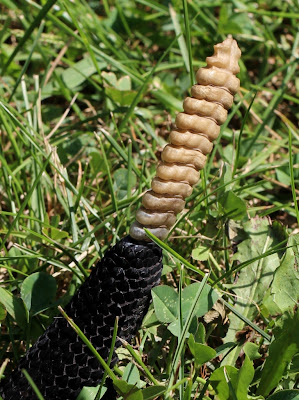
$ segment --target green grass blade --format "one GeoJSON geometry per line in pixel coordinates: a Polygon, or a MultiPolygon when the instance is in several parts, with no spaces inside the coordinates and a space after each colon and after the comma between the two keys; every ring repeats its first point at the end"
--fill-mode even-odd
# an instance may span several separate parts
{"type": "MultiPolygon", "coordinates": [[[[178,260],[183,263],[186,267],[194,272],[195,272],[205,278],[206,274],[199,269],[195,267],[189,262],[181,256],[166,244],[162,241],[159,239],[147,229],[144,229],[149,238],[151,239],[160,247],[171,254],[178,260]]],[[[210,283],[214,283],[213,282],[210,278],[208,279],[210,283]]]]}
{"type": "Polygon", "coordinates": [[[39,28],[33,44],[28,57],[25,62],[21,72],[18,77],[16,82],[14,86],[8,102],[11,102],[12,99],[23,77],[23,76],[26,72],[29,65],[31,61],[32,56],[34,52],[40,37],[44,29],[44,22],[42,22],[39,28]]]}
{"type": "Polygon", "coordinates": [[[24,46],[26,42],[30,37],[34,30],[40,23],[47,14],[48,12],[56,2],[58,0],[48,0],[46,4],[42,7],[41,8],[39,13],[34,19],[34,20],[27,30],[15,49],[4,66],[1,73],[2,77],[6,73],[7,69],[18,53],[24,46]]]}
{"type": "Polygon", "coordinates": [[[60,305],[58,308],[60,312],[80,338],[89,349],[97,360],[98,360],[107,374],[112,380],[116,380],[117,378],[106,362],[104,360],[99,354],[91,343],[80,329],[75,323],[65,312],[60,305]]]}
{"type": "Polygon", "coordinates": [[[258,92],[255,92],[249,105],[244,116],[240,130],[240,131],[236,144],[236,150],[234,164],[232,175],[234,177],[235,174],[238,167],[241,146],[242,134],[244,130],[245,125],[249,116],[250,111],[253,104],[255,100],[257,93],[258,92]]]}
{"type": "Polygon", "coordinates": [[[137,364],[141,367],[142,367],[146,375],[150,381],[156,385],[159,385],[159,383],[152,374],[147,367],[143,362],[141,358],[133,348],[128,343],[121,339],[122,343],[132,356],[137,364]]]}
{"type": "Polygon", "coordinates": [[[127,124],[129,119],[133,112],[135,108],[141,99],[149,83],[157,68],[161,63],[171,49],[174,43],[181,37],[181,32],[170,44],[164,52],[150,72],[147,76],[135,97],[129,109],[121,123],[119,127],[119,132],[121,133],[125,128],[127,124]]]}
{"type": "Polygon", "coordinates": [[[234,389],[229,376],[227,373],[225,366],[224,368],[224,372],[223,370],[225,378],[225,379],[227,383],[229,388],[230,396],[231,400],[238,400],[238,398],[237,397],[234,389]]]}
{"type": "Polygon", "coordinates": [[[237,316],[244,322],[248,325],[250,326],[269,342],[271,341],[271,336],[269,335],[252,322],[247,318],[241,314],[231,305],[223,299],[220,299],[221,302],[227,307],[237,316]]]}
{"type": "Polygon", "coordinates": [[[256,14],[265,16],[274,17],[286,18],[295,19],[299,20],[299,13],[292,12],[276,11],[271,11],[259,9],[251,8],[253,7],[249,7],[246,9],[239,10],[239,12],[243,12],[256,14]]]}
{"type": "Polygon", "coordinates": [[[292,133],[290,127],[288,131],[289,139],[289,168],[291,184],[292,193],[294,204],[295,211],[298,225],[299,225],[299,215],[298,204],[296,195],[296,191],[294,177],[293,157],[292,138],[292,133]]]}
{"type": "Polygon", "coordinates": [[[26,378],[33,390],[33,391],[36,395],[39,400],[44,400],[44,398],[38,388],[29,374],[25,369],[22,369],[22,372],[26,378]]]}
{"type": "Polygon", "coordinates": [[[178,43],[187,72],[190,73],[190,66],[189,61],[188,52],[186,44],[180,24],[180,23],[177,12],[175,10],[172,6],[170,2],[169,4],[169,11],[172,21],[176,35],[178,38],[178,43]]]}
{"type": "Polygon", "coordinates": [[[191,87],[193,85],[195,81],[194,77],[194,73],[192,59],[192,45],[191,40],[190,25],[189,18],[188,5],[187,0],[183,0],[184,19],[185,27],[185,32],[187,45],[189,62],[190,83],[191,87]]]}
{"type": "MultiPolygon", "coordinates": [[[[118,318],[118,315],[115,319],[114,327],[113,332],[110,349],[107,362],[107,365],[110,366],[112,358],[114,351],[117,336],[119,316],[118,318]]],[[[94,400],[99,400],[100,398],[102,389],[106,379],[107,375],[106,370],[101,381],[101,383],[97,394],[94,400]]]]}
{"type": "Polygon", "coordinates": [[[28,203],[31,198],[32,194],[39,183],[43,173],[48,165],[51,154],[50,154],[41,168],[40,171],[33,184],[27,195],[26,195],[18,212],[16,216],[12,222],[6,234],[0,244],[0,251],[2,250],[6,242],[6,241],[10,235],[11,231],[15,228],[16,224],[26,207],[28,203]]]}
{"type": "Polygon", "coordinates": [[[115,222],[116,220],[116,225],[119,223],[118,218],[118,203],[115,195],[115,191],[114,191],[112,178],[109,164],[107,158],[105,150],[102,142],[100,136],[99,136],[95,133],[97,140],[99,141],[102,154],[108,178],[108,183],[110,191],[112,202],[114,209],[116,213],[115,222]]]}

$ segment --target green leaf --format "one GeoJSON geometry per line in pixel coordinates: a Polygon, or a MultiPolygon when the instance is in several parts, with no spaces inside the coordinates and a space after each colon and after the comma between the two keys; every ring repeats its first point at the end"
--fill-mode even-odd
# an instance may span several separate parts
{"type": "MultiPolygon", "coordinates": [[[[218,299],[219,297],[216,291],[210,286],[207,283],[202,290],[201,298],[196,307],[194,313],[197,317],[200,317],[207,313],[211,309],[218,299]]],[[[198,281],[198,283],[194,283],[190,285],[183,289],[182,296],[182,309],[183,319],[185,319],[188,314],[193,301],[199,288],[200,284],[198,281]]]]}
{"type": "Polygon", "coordinates": [[[282,312],[284,312],[288,310],[292,310],[297,303],[299,299],[299,275],[296,264],[295,255],[295,249],[297,248],[299,241],[299,234],[289,237],[288,244],[289,248],[287,250],[278,269],[276,270],[272,286],[271,287],[271,293],[273,300],[282,312]]]}
{"type": "MultiPolygon", "coordinates": [[[[178,317],[178,293],[173,288],[166,286],[161,286],[153,289],[152,292],[155,313],[159,321],[163,323],[170,323],[168,328],[173,335],[178,336],[180,331],[178,317]]],[[[200,317],[207,313],[213,306],[218,298],[218,293],[207,284],[206,284],[202,290],[201,299],[197,304],[194,311],[194,317],[191,322],[186,336],[189,337],[189,333],[196,333],[197,327],[197,317],[200,317]]],[[[191,307],[201,283],[195,283],[186,287],[182,292],[182,311],[183,323],[185,323],[191,307]]]]}
{"type": "Polygon", "coordinates": [[[169,323],[174,321],[177,319],[178,303],[178,294],[172,287],[166,286],[158,286],[152,290],[152,297],[156,315],[159,321],[163,323],[169,323]]]}
{"type": "Polygon", "coordinates": [[[105,82],[104,84],[107,86],[108,85],[117,88],[117,78],[115,74],[116,73],[110,72],[102,71],[102,76],[105,82]]]}
{"type": "Polygon", "coordinates": [[[232,389],[237,400],[248,400],[248,389],[251,382],[254,376],[254,370],[253,365],[248,356],[246,355],[242,366],[239,371],[235,367],[229,366],[224,366],[217,369],[211,374],[210,382],[212,386],[216,392],[218,396],[219,400],[230,400],[234,398],[231,394],[232,389]],[[225,377],[224,368],[229,381],[227,383],[226,375],[225,377]]]}
{"type": "Polygon", "coordinates": [[[169,4],[169,11],[170,15],[176,35],[178,38],[178,42],[179,46],[185,65],[187,72],[190,72],[190,68],[189,61],[188,52],[183,32],[182,31],[180,23],[179,16],[171,4],[169,4]]]}
{"type": "Polygon", "coordinates": [[[182,102],[178,99],[169,93],[165,92],[161,90],[159,91],[153,90],[154,94],[155,92],[155,97],[160,101],[161,101],[164,106],[168,108],[175,109],[173,110],[180,111],[182,108],[182,102]]]}
{"type": "Polygon", "coordinates": [[[221,345],[216,348],[216,355],[217,357],[222,354],[226,353],[230,353],[229,352],[232,348],[236,346],[237,345],[233,342],[228,342],[221,345]]]}
{"type": "MultiPolygon", "coordinates": [[[[51,227],[44,227],[43,229],[43,233],[48,236],[52,239],[55,240],[59,240],[65,238],[69,236],[68,232],[61,230],[53,226],[49,226],[51,227]]],[[[49,223],[49,221],[46,222],[49,223]]]]}
{"type": "Polygon", "coordinates": [[[252,361],[250,361],[249,357],[246,355],[242,366],[239,371],[238,376],[236,390],[237,399],[240,400],[247,400],[247,394],[249,386],[253,379],[254,375],[254,369],[252,361]]]}
{"type": "Polygon", "coordinates": [[[0,304],[0,321],[3,321],[6,317],[7,313],[5,308],[3,304],[1,302],[0,304]]]}
{"type": "MultiPolygon", "coordinates": [[[[210,378],[210,383],[214,389],[219,399],[220,400],[231,400],[229,386],[226,380],[226,378],[224,372],[224,367],[226,371],[226,373],[231,381],[235,382],[237,381],[238,371],[236,368],[228,365],[228,366],[217,368],[212,374],[210,378]]],[[[242,399],[237,399],[240,400],[242,399]]]]}
{"type": "MultiPolygon", "coordinates": [[[[171,373],[168,382],[168,390],[172,386],[175,378],[175,372],[177,370],[185,344],[185,342],[190,325],[195,315],[195,310],[197,305],[202,297],[204,288],[207,282],[208,278],[208,274],[206,274],[203,279],[199,285],[196,293],[193,298],[192,302],[189,308],[185,321],[181,321],[181,317],[179,317],[180,323],[184,322],[180,333],[178,342],[172,362],[171,373]]],[[[180,308],[183,302],[181,292],[180,293],[180,308]]],[[[182,276],[182,269],[181,271],[181,278],[182,276]]]]}
{"type": "Polygon", "coordinates": [[[130,186],[133,187],[136,185],[136,175],[132,172],[131,172],[129,177],[129,171],[125,168],[120,168],[115,171],[113,177],[113,188],[114,188],[117,199],[120,200],[124,199],[127,195],[129,181],[130,179],[130,186]]]}
{"type": "Polygon", "coordinates": [[[246,342],[244,346],[244,350],[245,354],[249,357],[249,359],[253,361],[253,360],[258,359],[262,356],[261,355],[259,352],[259,346],[254,343],[250,342],[246,342]]]}
{"type": "Polygon", "coordinates": [[[276,174],[277,178],[277,180],[285,185],[290,186],[291,184],[291,180],[289,172],[289,167],[287,166],[285,167],[279,167],[275,169],[276,174]]]}
{"type": "Polygon", "coordinates": [[[0,301],[3,305],[7,311],[14,319],[21,328],[25,328],[27,320],[26,311],[23,301],[19,298],[15,296],[14,295],[3,288],[0,287],[0,301]]]}
{"type": "Polygon", "coordinates": [[[122,77],[117,81],[116,88],[117,88],[122,91],[131,91],[131,78],[127,75],[122,77]]]}
{"type": "Polygon", "coordinates": [[[257,393],[266,396],[276,387],[283,376],[287,366],[291,362],[294,355],[299,352],[299,337],[298,333],[299,319],[299,311],[298,309],[294,316],[289,313],[284,314],[280,322],[280,326],[277,326],[276,330],[274,330],[275,339],[271,344],[269,348],[269,355],[266,359],[257,393]]]}
{"type": "Polygon", "coordinates": [[[209,256],[210,249],[206,246],[199,245],[201,246],[198,246],[194,249],[192,251],[192,258],[196,260],[203,261],[204,261],[208,260],[209,256]]]}
{"type": "Polygon", "coordinates": [[[299,390],[283,390],[275,393],[266,399],[269,400],[299,400],[299,390]]]}
{"type": "MultiPolygon", "coordinates": [[[[93,400],[95,399],[97,394],[100,387],[100,385],[96,386],[98,387],[83,387],[83,388],[80,393],[76,400],[93,400]]],[[[101,391],[100,399],[101,399],[107,390],[106,386],[105,388],[104,386],[101,391]]]]}
{"type": "Polygon", "coordinates": [[[187,382],[187,384],[185,388],[183,400],[191,400],[192,392],[192,379],[189,379],[187,382]]]}
{"type": "Polygon", "coordinates": [[[233,184],[231,183],[233,178],[232,174],[233,172],[231,166],[226,162],[224,162],[223,165],[220,181],[220,186],[218,194],[219,198],[227,191],[231,190],[233,188],[233,184]]]}
{"type": "Polygon", "coordinates": [[[198,325],[197,331],[195,337],[195,341],[199,343],[204,344],[206,340],[206,332],[205,327],[201,321],[198,325]]]}
{"type": "MultiPolygon", "coordinates": [[[[85,58],[81,60],[75,64],[71,67],[64,70],[62,74],[62,78],[65,84],[69,89],[73,89],[83,83],[83,82],[97,71],[95,66],[90,56],[85,58]]],[[[99,68],[101,69],[106,66],[106,63],[101,62],[103,63],[99,63],[99,68]]]]}
{"type": "Polygon", "coordinates": [[[225,35],[229,34],[246,33],[250,34],[252,31],[252,24],[247,14],[249,13],[235,13],[232,5],[225,1],[221,7],[219,17],[218,32],[225,35]]]}
{"type": "Polygon", "coordinates": [[[138,385],[140,381],[140,375],[138,369],[135,364],[131,363],[129,363],[125,368],[122,378],[124,380],[128,383],[134,385],[138,385]]]}
{"type": "MultiPolygon", "coordinates": [[[[169,324],[168,329],[174,336],[179,337],[181,330],[180,324],[178,319],[169,324]]],[[[196,334],[198,324],[197,323],[197,318],[195,317],[193,317],[190,324],[188,331],[186,334],[187,339],[188,338],[190,333],[195,334],[196,334]]],[[[183,324],[185,321],[187,316],[185,314],[185,319],[183,319],[183,324]]]]}
{"type": "Polygon", "coordinates": [[[290,375],[291,374],[298,374],[299,372],[299,353],[297,354],[293,357],[292,362],[288,371],[290,375]]]}
{"type": "Polygon", "coordinates": [[[222,210],[226,218],[232,219],[238,221],[238,220],[242,220],[246,214],[247,211],[245,202],[231,191],[227,191],[220,197],[218,201],[222,208],[222,210]]]}
{"type": "Polygon", "coordinates": [[[142,391],[139,389],[134,385],[129,384],[126,382],[122,380],[115,380],[114,379],[113,384],[117,392],[127,400],[143,400],[143,398],[142,391]]]}
{"type": "Polygon", "coordinates": [[[58,228],[51,227],[49,230],[49,235],[51,239],[55,240],[59,240],[65,238],[67,238],[69,236],[68,232],[62,230],[56,229],[58,228]]]}
{"type": "Polygon", "coordinates": [[[212,359],[216,356],[216,351],[210,347],[206,345],[200,343],[196,343],[193,335],[191,334],[188,341],[189,348],[195,359],[195,364],[196,362],[197,367],[199,367],[204,364],[208,361],[212,359]]]}
{"type": "Polygon", "coordinates": [[[146,388],[142,390],[143,398],[143,400],[149,400],[154,399],[159,396],[163,394],[165,392],[166,388],[163,386],[155,385],[157,386],[151,386],[146,388]]]}
{"type": "Polygon", "coordinates": [[[114,88],[110,87],[106,87],[105,90],[106,93],[113,101],[121,106],[129,106],[133,101],[136,95],[136,91],[126,90],[121,90],[114,88]]]}
{"type": "Polygon", "coordinates": [[[44,272],[36,272],[26,278],[23,282],[21,288],[21,296],[28,310],[32,316],[37,314],[42,311],[52,306],[54,302],[57,288],[56,282],[54,278],[50,275],[44,272]]]}
{"type": "MultiPolygon", "coordinates": [[[[277,252],[271,255],[253,262],[242,269],[239,274],[238,279],[234,284],[225,286],[231,288],[236,295],[235,310],[248,319],[252,321],[258,313],[258,308],[262,303],[266,292],[272,282],[275,271],[279,265],[279,258],[277,252]]],[[[277,244],[281,239],[275,227],[271,226],[268,219],[254,218],[249,221],[243,223],[244,233],[247,238],[238,245],[238,250],[233,257],[240,262],[247,262],[263,254],[277,244]]],[[[236,333],[243,328],[244,322],[234,314],[230,314],[230,325],[226,336],[223,342],[234,342],[236,333]]],[[[225,364],[234,365],[240,351],[241,347],[237,346],[225,359],[225,364]]]]}

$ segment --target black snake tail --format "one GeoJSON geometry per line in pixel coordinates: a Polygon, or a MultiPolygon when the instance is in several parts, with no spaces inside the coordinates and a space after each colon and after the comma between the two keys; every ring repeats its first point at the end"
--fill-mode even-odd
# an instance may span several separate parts
{"type": "MultiPolygon", "coordinates": [[[[162,253],[159,247],[154,244],[137,241],[127,236],[110,249],[96,267],[65,309],[66,313],[70,316],[84,333],[103,358],[107,359],[111,343],[116,315],[119,316],[118,333],[116,348],[121,345],[119,338],[129,341],[135,336],[147,311],[151,297],[150,293],[152,288],[159,284],[162,267],[162,253]]],[[[100,364],[63,317],[57,317],[38,340],[21,360],[19,365],[7,381],[1,382],[0,393],[4,400],[19,400],[36,398],[30,385],[21,370],[26,369],[46,400],[75,400],[84,386],[98,386],[104,372],[100,364]]],[[[110,400],[115,398],[111,391],[106,398],[110,400]]],[[[111,366],[115,365],[117,358],[114,353],[111,366]]]]}

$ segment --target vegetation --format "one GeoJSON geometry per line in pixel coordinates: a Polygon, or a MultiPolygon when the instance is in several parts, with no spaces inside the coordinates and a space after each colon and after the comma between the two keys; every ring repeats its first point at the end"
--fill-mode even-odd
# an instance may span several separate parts
{"type": "MultiPolygon", "coordinates": [[[[296,126],[298,111],[296,66],[299,37],[297,29],[298,9],[295,1],[284,2],[276,0],[250,1],[187,0],[173,2],[150,0],[81,1],[77,0],[20,1],[2,0],[0,42],[1,96],[0,100],[1,150],[0,190],[1,274],[0,301],[2,375],[7,375],[23,354],[58,313],[57,306],[64,306],[107,248],[127,234],[142,193],[148,188],[172,122],[194,80],[194,72],[212,52],[212,46],[232,33],[242,50],[241,71],[241,90],[202,173],[202,181],[195,189],[168,240],[160,245],[165,249],[162,285],[153,291],[153,302],[133,347],[127,346],[119,351],[120,364],[110,373],[122,378],[116,384],[119,393],[127,400],[162,398],[238,400],[257,399],[299,399],[296,383],[299,375],[298,300],[299,235],[298,231],[299,135],[296,126]],[[38,278],[41,285],[33,287],[38,278]]],[[[79,399],[95,399],[99,388],[82,390],[79,399]]]]}

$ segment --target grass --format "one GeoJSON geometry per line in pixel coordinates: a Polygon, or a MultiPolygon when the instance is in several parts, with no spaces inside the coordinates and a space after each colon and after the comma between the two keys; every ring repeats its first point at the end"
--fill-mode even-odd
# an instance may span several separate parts
{"type": "Polygon", "coordinates": [[[159,305],[154,301],[132,348],[123,351],[121,364],[108,374],[123,378],[129,386],[136,383],[144,398],[151,398],[149,390],[161,398],[192,399],[247,399],[247,394],[261,398],[285,398],[283,390],[293,390],[298,376],[299,341],[286,334],[294,328],[288,316],[296,320],[298,290],[298,253],[299,135],[296,126],[298,115],[298,79],[296,75],[299,36],[297,28],[298,8],[295,2],[209,1],[194,0],[170,3],[147,0],[102,2],[56,0],[40,1],[1,2],[0,61],[1,78],[0,93],[0,184],[1,284],[0,301],[2,374],[6,375],[57,313],[57,305],[64,305],[109,246],[128,233],[143,192],[149,187],[160,152],[167,140],[167,133],[189,90],[197,68],[205,65],[205,58],[212,54],[212,46],[231,34],[236,38],[242,51],[240,78],[241,89],[201,176],[205,182],[199,183],[188,200],[188,207],[179,218],[166,243],[157,242],[164,250],[164,267],[162,283],[169,286],[179,309],[173,320],[163,321],[159,316],[168,299],[162,297],[159,305]],[[42,298],[44,307],[33,314],[21,291],[23,282],[42,272],[55,281],[58,290],[42,298]],[[290,344],[295,352],[286,352],[287,368],[269,379],[269,367],[280,360],[276,343],[290,344]],[[202,316],[195,305],[205,287],[210,288],[220,300],[202,316]],[[184,308],[184,297],[197,281],[203,281],[200,291],[194,291],[194,304],[190,304],[190,315],[184,308]],[[134,370],[135,382],[129,370],[134,370]]]}

